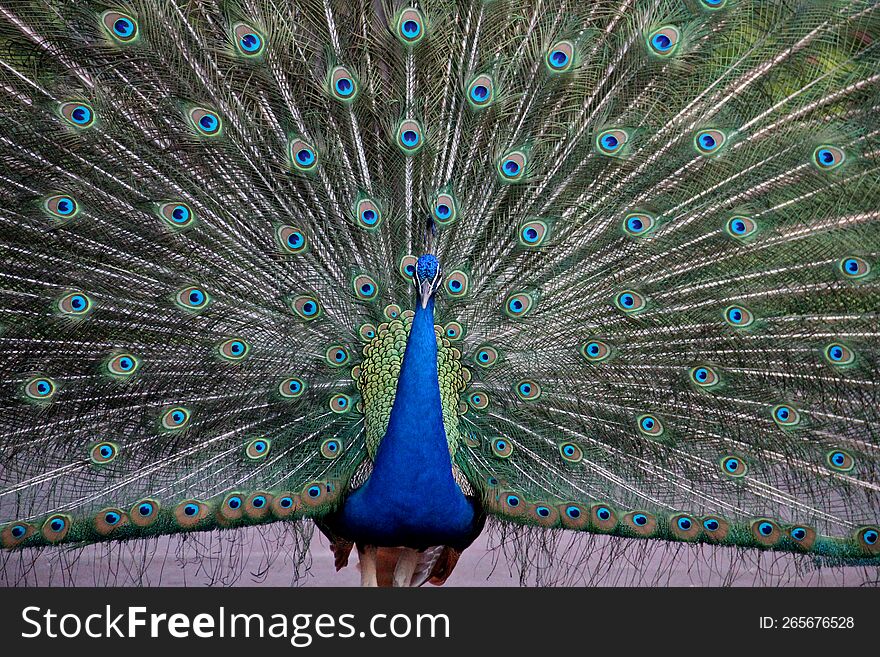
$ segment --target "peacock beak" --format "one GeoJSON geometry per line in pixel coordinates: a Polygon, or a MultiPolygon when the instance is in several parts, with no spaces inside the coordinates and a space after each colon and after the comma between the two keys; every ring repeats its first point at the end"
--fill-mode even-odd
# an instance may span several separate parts
{"type": "Polygon", "coordinates": [[[420,300],[422,309],[426,309],[428,303],[434,291],[433,281],[427,280],[419,281],[419,286],[420,300]]]}

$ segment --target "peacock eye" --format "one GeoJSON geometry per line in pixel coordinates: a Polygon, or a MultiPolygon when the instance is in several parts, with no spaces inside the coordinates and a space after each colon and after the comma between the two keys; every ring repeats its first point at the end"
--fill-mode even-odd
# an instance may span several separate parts
{"type": "Polygon", "coordinates": [[[91,106],[85,102],[79,101],[69,101],[61,104],[58,110],[61,116],[72,125],[78,128],[86,128],[92,126],[95,120],[95,115],[91,106]]]}
{"type": "Polygon", "coordinates": [[[526,154],[522,151],[513,151],[501,157],[498,161],[497,168],[503,182],[515,182],[522,179],[525,173],[527,162],[526,154]]]}
{"type": "Polygon", "coordinates": [[[703,521],[703,526],[707,531],[714,532],[721,526],[717,520],[710,518],[703,521]]]}
{"type": "Polygon", "coordinates": [[[638,427],[640,432],[650,437],[655,438],[661,436],[665,430],[662,421],[656,416],[652,414],[645,414],[638,417],[638,427]]]}
{"type": "Polygon", "coordinates": [[[545,240],[549,231],[549,227],[547,223],[541,220],[533,220],[527,222],[520,227],[519,236],[519,241],[521,245],[528,247],[539,247],[545,240]]]}
{"type": "Polygon", "coordinates": [[[655,218],[645,213],[630,213],[625,218],[623,224],[623,230],[628,234],[632,236],[640,236],[649,233],[655,226],[655,218]]]}
{"type": "Polygon", "coordinates": [[[535,302],[531,294],[525,292],[513,293],[508,297],[505,303],[505,313],[509,316],[515,318],[523,317],[533,309],[535,302]]]}
{"type": "Polygon", "coordinates": [[[222,127],[222,121],[217,113],[204,107],[195,107],[189,111],[189,120],[196,131],[203,136],[215,136],[221,133],[222,127]]]}
{"type": "Polygon", "coordinates": [[[611,129],[600,133],[596,139],[596,144],[600,153],[606,155],[619,155],[629,139],[628,133],[624,130],[620,129],[611,129]]]}
{"type": "Polygon", "coordinates": [[[614,302],[617,308],[626,313],[636,313],[644,309],[647,304],[645,297],[638,293],[632,290],[625,290],[614,296],[614,302]]]}
{"type": "Polygon", "coordinates": [[[843,163],[845,159],[845,154],[840,148],[829,145],[823,145],[814,150],[813,159],[818,168],[826,171],[835,169],[843,163]]]}
{"type": "Polygon", "coordinates": [[[715,386],[721,381],[715,369],[707,366],[699,366],[691,369],[690,374],[691,381],[696,385],[702,388],[710,388],[715,386]]]}
{"type": "Polygon", "coordinates": [[[468,397],[468,401],[472,408],[478,410],[482,410],[488,407],[489,403],[489,398],[487,394],[483,392],[474,392],[468,397]]]}
{"type": "Polygon", "coordinates": [[[408,45],[413,45],[419,42],[424,36],[424,21],[422,15],[417,9],[409,8],[400,13],[397,23],[397,37],[404,43],[408,45]]]}
{"type": "Polygon", "coordinates": [[[340,441],[334,438],[326,439],[321,445],[320,452],[326,459],[336,459],[342,452],[342,445],[340,441]]]}
{"type": "Polygon", "coordinates": [[[117,41],[127,43],[136,39],[138,35],[138,24],[134,18],[120,12],[111,10],[103,13],[101,19],[104,27],[110,35],[117,41]]]}
{"type": "Polygon", "coordinates": [[[727,0],[700,0],[703,6],[708,9],[713,10],[722,8],[726,4],[727,0]]]}
{"type": "Polygon", "coordinates": [[[694,144],[698,152],[705,155],[713,154],[719,151],[726,141],[726,137],[725,133],[719,130],[704,130],[697,133],[694,139],[694,144]]]}
{"type": "Polygon", "coordinates": [[[382,221],[382,213],[377,203],[370,198],[365,198],[358,201],[355,208],[355,212],[356,220],[359,226],[368,230],[376,229],[382,221]]]}
{"type": "Polygon", "coordinates": [[[472,107],[479,108],[485,107],[492,103],[494,92],[494,81],[492,77],[484,74],[477,77],[468,85],[468,100],[472,107]]]}
{"type": "Polygon", "coordinates": [[[258,460],[264,458],[269,454],[271,442],[269,440],[262,438],[258,438],[250,441],[246,446],[245,451],[247,458],[254,460],[258,460]]]}
{"type": "Polygon", "coordinates": [[[450,193],[444,192],[438,194],[433,203],[433,213],[436,220],[440,225],[448,225],[457,219],[457,203],[455,198],[450,193]]]}
{"type": "Polygon", "coordinates": [[[736,305],[732,305],[725,309],[724,314],[725,321],[732,326],[739,328],[743,328],[752,324],[754,320],[752,313],[747,309],[742,306],[736,305]]]}
{"type": "Polygon", "coordinates": [[[445,290],[450,297],[456,298],[465,296],[467,294],[469,283],[469,278],[467,274],[460,270],[454,270],[448,275],[445,284],[445,290]]]}
{"type": "Polygon", "coordinates": [[[334,345],[325,350],[325,359],[331,366],[340,367],[344,365],[348,362],[350,357],[348,349],[341,345],[334,345]]]}
{"type": "Polygon", "coordinates": [[[791,427],[797,425],[800,421],[800,414],[796,409],[789,405],[785,404],[781,404],[774,407],[772,411],[772,417],[777,424],[784,427],[791,427]]]}
{"type": "Polygon", "coordinates": [[[574,54],[574,47],[572,43],[568,41],[559,41],[548,49],[546,56],[546,63],[548,70],[552,73],[561,73],[569,70],[572,66],[574,54]]]}
{"type": "Polygon", "coordinates": [[[46,197],[42,203],[43,209],[51,215],[60,219],[69,219],[75,216],[79,213],[79,206],[76,200],[72,196],[61,194],[46,197]]]}
{"type": "Polygon", "coordinates": [[[308,244],[304,232],[296,226],[283,225],[276,228],[276,238],[283,253],[298,254],[306,250],[308,244]]]}
{"type": "Polygon", "coordinates": [[[375,280],[371,277],[365,274],[360,275],[355,277],[353,281],[353,288],[357,298],[364,301],[370,301],[376,298],[378,294],[378,286],[375,280]]]}
{"type": "Polygon", "coordinates": [[[660,28],[650,33],[647,38],[648,45],[652,53],[662,57],[667,57],[674,53],[680,40],[680,31],[674,26],[668,25],[660,28]]]}
{"type": "Polygon", "coordinates": [[[863,278],[869,274],[871,270],[870,264],[862,258],[855,256],[851,256],[841,260],[839,266],[840,272],[846,277],[852,279],[858,279],[863,278]]]}
{"type": "Polygon", "coordinates": [[[301,138],[295,138],[291,140],[289,147],[289,155],[291,163],[295,170],[302,172],[309,172],[315,169],[317,165],[318,157],[317,152],[313,146],[301,138]]]}
{"type": "Polygon", "coordinates": [[[560,444],[559,449],[561,456],[567,461],[574,463],[580,462],[583,458],[583,450],[577,445],[570,442],[560,444]]]}
{"type": "Polygon", "coordinates": [[[329,83],[331,94],[338,100],[348,103],[353,101],[358,93],[358,86],[354,77],[346,67],[338,66],[330,72],[329,79],[329,83]]]}
{"type": "Polygon", "coordinates": [[[207,306],[210,300],[209,296],[202,288],[195,286],[189,286],[179,291],[176,295],[175,299],[178,305],[187,310],[202,310],[207,306]]]}
{"type": "Polygon", "coordinates": [[[114,460],[117,456],[119,452],[117,445],[110,442],[101,442],[91,448],[89,455],[91,462],[97,465],[101,465],[106,464],[114,460]]]}
{"type": "Polygon", "coordinates": [[[721,466],[722,470],[726,475],[734,477],[741,477],[745,475],[747,471],[746,463],[740,458],[736,456],[724,456],[721,461],[721,466]]]}
{"type": "Polygon", "coordinates": [[[444,334],[449,340],[456,341],[462,339],[464,332],[464,328],[458,321],[450,321],[444,328],[444,334]]]}
{"type": "Polygon", "coordinates": [[[746,238],[754,234],[757,230],[757,223],[750,218],[743,216],[734,216],[729,219],[726,225],[726,230],[731,237],[740,238],[746,238]]]}
{"type": "Polygon", "coordinates": [[[279,386],[279,393],[285,398],[296,398],[303,392],[305,385],[301,379],[294,377],[283,380],[279,386]]]}
{"type": "Polygon", "coordinates": [[[541,389],[538,383],[532,380],[522,380],[514,386],[514,389],[519,398],[523,400],[533,401],[537,399],[541,396],[541,389]]]}
{"type": "Polygon", "coordinates": [[[477,351],[475,359],[478,365],[485,367],[490,367],[498,360],[498,352],[493,346],[485,345],[477,351]]]}
{"type": "Polygon", "coordinates": [[[258,56],[263,50],[264,46],[264,40],[261,34],[253,28],[243,23],[238,23],[233,29],[236,40],[236,44],[241,54],[250,57],[258,56]]]}
{"type": "Polygon", "coordinates": [[[174,407],[164,412],[161,419],[162,427],[168,430],[179,430],[184,428],[190,420],[190,413],[188,409],[181,407],[174,407]]]}
{"type": "Polygon", "coordinates": [[[165,221],[171,228],[176,229],[184,228],[192,224],[194,219],[194,214],[189,206],[182,202],[167,202],[159,205],[158,210],[159,217],[165,221]]]}
{"type": "Polygon", "coordinates": [[[609,358],[611,354],[611,348],[607,343],[597,340],[590,340],[581,347],[581,354],[589,361],[595,363],[601,362],[609,358]]]}
{"type": "Polygon", "coordinates": [[[347,413],[351,407],[351,399],[347,396],[343,394],[337,394],[330,398],[330,407],[333,412],[338,413],[347,413]]]}
{"type": "Polygon", "coordinates": [[[54,381],[46,377],[36,377],[27,381],[24,386],[24,391],[27,397],[34,400],[43,401],[48,401],[55,395],[57,388],[54,381]]]}
{"type": "Polygon", "coordinates": [[[302,295],[292,299],[291,306],[295,313],[305,320],[313,320],[321,315],[321,307],[316,297],[308,295],[302,295]]]}
{"type": "Polygon", "coordinates": [[[73,317],[80,317],[89,313],[92,309],[92,302],[89,296],[80,292],[74,292],[62,296],[57,302],[57,307],[61,314],[73,317]]]}
{"type": "Polygon", "coordinates": [[[220,357],[228,361],[240,361],[249,355],[251,348],[249,344],[243,340],[236,338],[232,338],[221,342],[216,348],[220,357]]]}
{"type": "Polygon", "coordinates": [[[397,131],[397,143],[404,153],[410,155],[414,154],[420,150],[423,144],[423,134],[422,129],[419,123],[413,119],[405,119],[399,125],[397,131]]]}
{"type": "Polygon", "coordinates": [[[848,452],[837,449],[829,452],[826,456],[826,460],[829,466],[833,469],[842,472],[848,472],[854,469],[855,465],[855,458],[848,452]]]}

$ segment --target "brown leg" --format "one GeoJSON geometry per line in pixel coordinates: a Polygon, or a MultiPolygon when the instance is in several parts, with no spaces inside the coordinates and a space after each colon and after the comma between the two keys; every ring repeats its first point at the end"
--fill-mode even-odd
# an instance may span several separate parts
{"type": "Polygon", "coordinates": [[[365,546],[357,545],[358,556],[361,575],[361,587],[377,587],[376,557],[377,549],[375,546],[365,546]]]}
{"type": "Polygon", "coordinates": [[[394,571],[393,582],[393,587],[407,587],[411,586],[412,578],[419,561],[420,555],[417,550],[407,548],[403,548],[401,552],[394,571]]]}

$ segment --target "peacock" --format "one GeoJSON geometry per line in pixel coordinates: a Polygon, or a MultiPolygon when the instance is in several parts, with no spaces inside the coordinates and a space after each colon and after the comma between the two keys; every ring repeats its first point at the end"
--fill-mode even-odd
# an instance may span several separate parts
{"type": "Polygon", "coordinates": [[[635,548],[690,544],[711,554],[791,553],[807,564],[877,568],[880,557],[880,8],[874,0],[117,0],[10,0],[0,5],[0,367],[3,399],[0,415],[0,562],[100,544],[111,550],[151,536],[236,535],[250,527],[317,527],[328,539],[338,569],[357,553],[362,586],[445,583],[463,551],[489,527],[519,538],[514,558],[538,568],[531,552],[580,531],[635,548]]]}

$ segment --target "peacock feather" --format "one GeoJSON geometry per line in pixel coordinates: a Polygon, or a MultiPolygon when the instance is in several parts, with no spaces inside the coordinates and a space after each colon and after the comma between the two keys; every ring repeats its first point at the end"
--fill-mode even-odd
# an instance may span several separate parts
{"type": "Polygon", "coordinates": [[[704,548],[793,552],[812,564],[877,567],[880,562],[880,285],[880,126],[880,6],[871,0],[602,0],[383,0],[9,1],[0,8],[0,373],[0,540],[7,556],[171,534],[235,533],[250,525],[300,526],[312,519],[331,540],[339,567],[357,545],[365,584],[375,583],[381,552],[403,548],[393,566],[395,584],[444,582],[459,555],[489,524],[519,538],[514,559],[531,568],[530,551],[569,531],[608,535],[628,546],[694,543],[704,548]]]}

